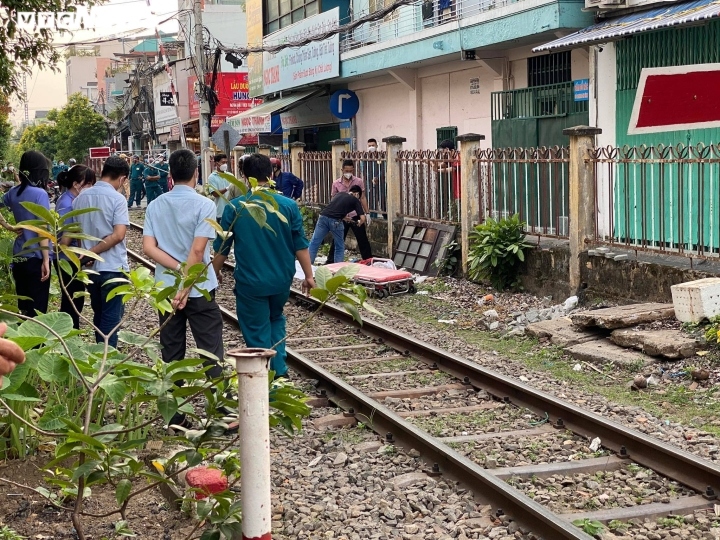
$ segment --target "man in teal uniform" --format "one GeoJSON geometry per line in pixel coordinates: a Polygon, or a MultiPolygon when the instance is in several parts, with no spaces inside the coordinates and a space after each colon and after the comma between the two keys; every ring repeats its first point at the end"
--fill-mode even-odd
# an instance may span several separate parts
{"type": "MultiPolygon", "coordinates": [[[[267,212],[267,224],[273,229],[261,228],[239,201],[248,199],[248,195],[237,198],[225,207],[221,221],[222,228],[231,233],[226,240],[218,235],[213,246],[216,254],[213,260],[214,271],[219,274],[233,244],[236,262],[234,270],[236,307],[239,324],[247,347],[271,348],[287,336],[283,308],[289,296],[297,258],[305,275],[302,288],[305,293],[315,286],[309,257],[308,244],[303,228],[301,214],[295,201],[273,191],[266,191],[277,201],[278,211],[286,218],[287,223],[282,222],[275,214],[267,212]]],[[[242,163],[243,173],[246,178],[255,178],[260,188],[265,188],[272,175],[272,166],[268,157],[260,154],[249,155],[242,163]]],[[[284,341],[275,347],[277,353],[270,363],[277,378],[287,376],[286,354],[284,341]]]]}
{"type": "Polygon", "coordinates": [[[155,199],[163,193],[160,183],[161,176],[161,172],[157,167],[158,164],[151,161],[145,167],[144,173],[145,181],[145,186],[148,205],[155,199]]]}
{"type": "Polygon", "coordinates": [[[167,193],[169,191],[168,180],[169,167],[165,159],[165,154],[159,154],[155,166],[160,176],[158,183],[163,193],[167,193]]]}
{"type": "Polygon", "coordinates": [[[138,208],[141,207],[142,193],[144,189],[143,181],[145,168],[144,164],[140,163],[139,156],[134,154],[130,168],[130,195],[128,201],[128,208],[132,207],[134,200],[138,208]]]}

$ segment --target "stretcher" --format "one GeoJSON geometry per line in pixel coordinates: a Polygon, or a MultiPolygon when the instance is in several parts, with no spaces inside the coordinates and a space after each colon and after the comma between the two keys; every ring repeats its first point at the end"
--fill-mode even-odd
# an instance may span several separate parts
{"type": "MultiPolygon", "coordinates": [[[[416,292],[413,276],[410,272],[396,269],[394,263],[388,259],[373,258],[360,262],[361,268],[357,274],[351,280],[364,287],[367,291],[369,296],[374,296],[380,298],[385,298],[392,295],[412,294],[416,292]]],[[[334,273],[341,268],[353,263],[341,262],[325,265],[329,270],[334,273]]]]}

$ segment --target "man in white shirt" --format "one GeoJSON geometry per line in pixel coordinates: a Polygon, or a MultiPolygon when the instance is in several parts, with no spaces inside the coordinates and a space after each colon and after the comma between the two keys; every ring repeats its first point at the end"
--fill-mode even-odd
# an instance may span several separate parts
{"type": "Polygon", "coordinates": [[[208,193],[214,198],[216,206],[216,219],[219,223],[227,203],[227,192],[230,186],[229,182],[220,176],[219,172],[227,172],[228,168],[228,160],[226,154],[218,154],[214,156],[215,170],[208,176],[208,193]]]}
{"type": "MultiPolygon", "coordinates": [[[[205,279],[188,289],[178,291],[172,302],[176,313],[160,314],[162,357],[166,363],[184,359],[186,352],[186,329],[188,322],[198,348],[222,360],[224,353],[222,336],[223,326],[222,316],[215,299],[215,291],[218,285],[216,274],[210,262],[210,245],[215,236],[215,231],[208,221],[214,219],[216,209],[213,202],[197,193],[195,189],[197,178],[197,160],[190,150],[182,149],[172,153],[169,160],[170,172],[175,183],[175,188],[148,205],[145,217],[143,236],[143,252],[156,262],[155,281],[169,287],[174,284],[175,278],[170,271],[181,271],[184,262],[186,270],[200,262],[207,266],[205,279]],[[201,290],[205,291],[211,296],[209,300],[204,297],[201,290]]],[[[210,379],[222,376],[222,369],[215,360],[208,356],[205,363],[210,368],[205,372],[210,379]]],[[[171,425],[185,425],[185,418],[181,412],[170,421],[171,425]]]]}

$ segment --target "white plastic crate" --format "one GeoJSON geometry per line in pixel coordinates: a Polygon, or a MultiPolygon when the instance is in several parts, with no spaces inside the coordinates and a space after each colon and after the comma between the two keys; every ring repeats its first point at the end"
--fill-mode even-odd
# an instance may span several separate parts
{"type": "Polygon", "coordinates": [[[671,291],[676,317],[679,321],[697,323],[706,318],[710,318],[720,314],[720,278],[706,278],[698,280],[679,284],[671,286],[671,291]]]}

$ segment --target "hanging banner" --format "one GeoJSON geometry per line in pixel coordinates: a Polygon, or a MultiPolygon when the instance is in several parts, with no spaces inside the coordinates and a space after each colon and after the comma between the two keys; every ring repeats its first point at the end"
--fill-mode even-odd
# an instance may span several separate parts
{"type": "MultiPolygon", "coordinates": [[[[263,81],[263,92],[266,94],[317,82],[339,76],[340,56],[339,33],[324,40],[311,42],[301,47],[289,47],[276,53],[263,53],[262,67],[263,81]]],[[[303,40],[308,37],[331,31],[339,27],[339,6],[328,11],[307,18],[268,36],[265,41],[265,45],[272,45],[303,40]]],[[[251,96],[260,94],[254,94],[251,87],[251,96]]]]}
{"type": "MultiPolygon", "coordinates": [[[[245,0],[245,6],[247,37],[247,43],[249,47],[261,46],[263,42],[263,0],[245,0]]],[[[247,58],[247,63],[249,71],[249,91],[250,97],[258,97],[264,95],[263,78],[263,53],[250,53],[247,58]]]]}
{"type": "MultiPolygon", "coordinates": [[[[216,107],[215,116],[223,118],[233,116],[251,108],[256,105],[262,103],[262,100],[249,98],[248,72],[230,72],[228,73],[218,73],[215,88],[219,101],[216,107]]],[[[195,82],[198,77],[192,76],[188,78],[189,118],[199,118],[199,97],[194,93],[195,82]]],[[[209,85],[211,77],[209,73],[207,83],[209,85]]]]}

